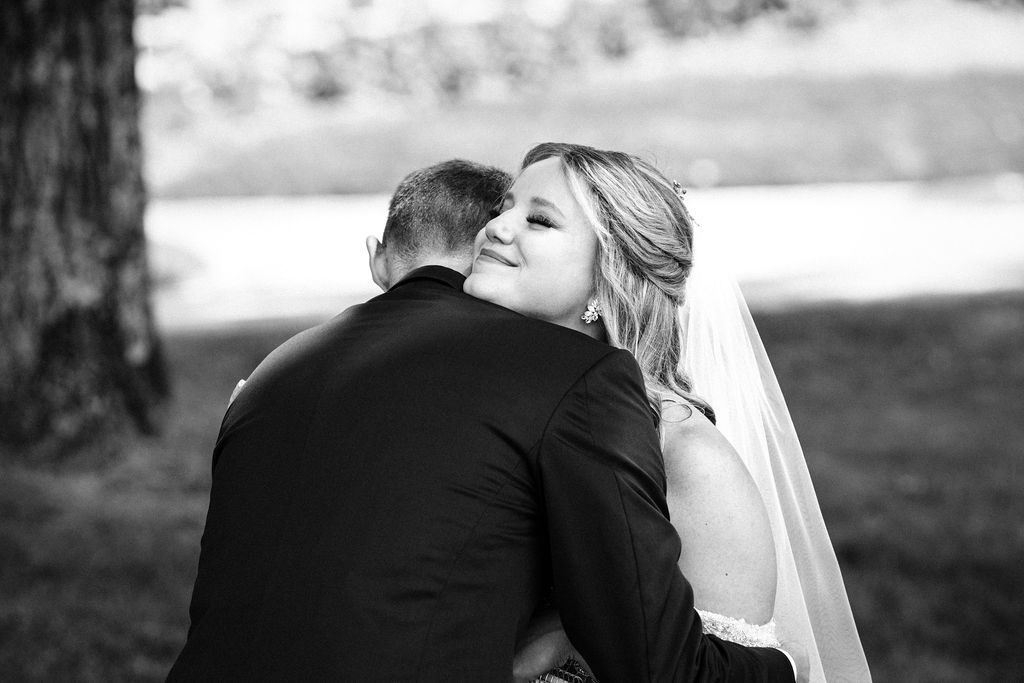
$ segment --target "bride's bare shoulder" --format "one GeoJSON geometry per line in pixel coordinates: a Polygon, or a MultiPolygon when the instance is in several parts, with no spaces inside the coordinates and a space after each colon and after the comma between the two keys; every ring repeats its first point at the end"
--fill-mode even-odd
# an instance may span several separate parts
{"type": "Polygon", "coordinates": [[[765,516],[763,502],[751,475],[736,450],[714,424],[698,411],[684,405],[673,405],[663,410],[662,441],[670,498],[685,497],[691,507],[713,503],[714,508],[731,507],[748,518],[765,516]]]}
{"type": "Polygon", "coordinates": [[[713,477],[717,480],[722,477],[743,479],[749,475],[737,452],[716,426],[701,413],[687,405],[669,404],[664,407],[662,415],[662,443],[667,473],[671,484],[674,478],[683,478],[678,484],[693,483],[694,478],[713,477]]]}
{"type": "Polygon", "coordinates": [[[774,547],[768,516],[757,486],[736,450],[714,425],[699,412],[684,406],[669,406],[662,413],[663,448],[667,478],[667,495],[671,519],[679,534],[684,548],[679,565],[694,586],[698,607],[722,614],[746,619],[752,623],[765,623],[771,616],[774,603],[775,569],[774,547]]]}

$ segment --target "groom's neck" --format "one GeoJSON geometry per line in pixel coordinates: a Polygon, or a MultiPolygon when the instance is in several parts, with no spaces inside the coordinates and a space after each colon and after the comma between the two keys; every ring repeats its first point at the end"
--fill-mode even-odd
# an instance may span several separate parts
{"type": "Polygon", "coordinates": [[[400,263],[392,262],[389,280],[392,285],[396,284],[414,270],[426,266],[442,266],[468,276],[472,267],[472,253],[432,253],[418,256],[417,258],[408,260],[403,259],[400,263]]]}

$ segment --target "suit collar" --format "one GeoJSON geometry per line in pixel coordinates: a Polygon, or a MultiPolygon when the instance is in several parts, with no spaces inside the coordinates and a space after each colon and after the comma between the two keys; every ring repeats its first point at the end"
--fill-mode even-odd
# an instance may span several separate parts
{"type": "Polygon", "coordinates": [[[433,265],[427,265],[416,268],[410,272],[390,289],[394,289],[415,280],[420,280],[425,279],[439,282],[460,291],[462,290],[466,277],[460,273],[445,266],[433,265]]]}

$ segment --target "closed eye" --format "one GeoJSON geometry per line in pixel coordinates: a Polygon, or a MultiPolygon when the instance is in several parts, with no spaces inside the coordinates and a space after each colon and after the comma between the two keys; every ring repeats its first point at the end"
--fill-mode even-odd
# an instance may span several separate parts
{"type": "Polygon", "coordinates": [[[549,228],[553,228],[557,227],[554,222],[542,214],[531,214],[527,216],[527,222],[533,224],[538,224],[549,228]]]}

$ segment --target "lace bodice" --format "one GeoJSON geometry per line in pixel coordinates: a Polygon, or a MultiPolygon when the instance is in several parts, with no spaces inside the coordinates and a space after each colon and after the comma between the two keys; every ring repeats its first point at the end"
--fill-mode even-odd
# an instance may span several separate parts
{"type": "MultiPolygon", "coordinates": [[[[748,647],[781,647],[776,634],[776,627],[774,619],[764,624],[751,624],[744,620],[730,617],[698,609],[704,633],[748,647]]],[[[559,667],[534,680],[533,683],[598,683],[587,672],[579,662],[571,658],[559,667]]]]}
{"type": "Polygon", "coordinates": [[[698,609],[697,611],[701,618],[704,633],[716,636],[722,639],[750,647],[781,647],[776,634],[776,627],[774,619],[764,624],[751,624],[744,620],[730,617],[698,609]]]}

